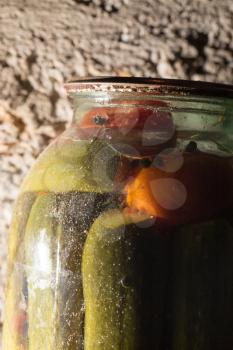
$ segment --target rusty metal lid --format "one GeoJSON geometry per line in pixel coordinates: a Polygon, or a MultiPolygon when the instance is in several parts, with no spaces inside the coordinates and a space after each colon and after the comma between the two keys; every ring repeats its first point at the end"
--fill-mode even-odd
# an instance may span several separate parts
{"type": "Polygon", "coordinates": [[[233,85],[200,81],[183,80],[175,79],[161,79],[153,78],[131,77],[86,77],[84,78],[79,78],[69,81],[64,85],[68,93],[74,93],[83,92],[90,93],[95,91],[104,92],[129,92],[153,94],[162,95],[166,94],[173,95],[179,95],[186,96],[191,95],[224,97],[233,98],[233,85]]]}

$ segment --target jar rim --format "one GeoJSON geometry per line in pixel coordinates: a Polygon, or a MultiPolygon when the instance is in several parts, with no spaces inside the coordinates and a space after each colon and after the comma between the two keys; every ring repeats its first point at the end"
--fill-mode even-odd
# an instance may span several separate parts
{"type": "Polygon", "coordinates": [[[160,95],[169,94],[174,95],[189,96],[191,95],[212,96],[233,98],[233,85],[229,84],[207,82],[205,81],[197,81],[177,79],[144,78],[142,77],[125,77],[104,76],[100,77],[86,77],[73,79],[64,84],[67,93],[80,93],[84,92],[89,93],[96,91],[101,92],[127,92],[144,93],[160,95]]]}

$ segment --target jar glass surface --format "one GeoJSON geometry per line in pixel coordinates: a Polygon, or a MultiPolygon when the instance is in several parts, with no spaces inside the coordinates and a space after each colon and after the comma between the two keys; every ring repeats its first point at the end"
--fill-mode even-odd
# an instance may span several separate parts
{"type": "Polygon", "coordinates": [[[66,87],[74,107],[74,119],[69,128],[42,153],[24,180],[15,208],[9,236],[8,269],[3,337],[3,350],[143,350],[147,349],[168,350],[232,350],[233,344],[233,106],[233,87],[228,85],[184,81],[135,78],[91,78],[67,83],[66,87]]]}

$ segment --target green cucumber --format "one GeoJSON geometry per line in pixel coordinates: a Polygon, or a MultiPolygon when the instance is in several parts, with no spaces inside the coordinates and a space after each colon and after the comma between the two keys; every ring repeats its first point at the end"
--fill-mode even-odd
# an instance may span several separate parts
{"type": "Polygon", "coordinates": [[[61,232],[61,228],[56,225],[55,215],[56,205],[56,199],[55,195],[41,195],[36,200],[32,208],[26,229],[25,240],[25,259],[27,276],[28,290],[28,346],[30,350],[36,350],[43,349],[52,350],[56,348],[56,342],[59,342],[59,312],[56,295],[57,280],[59,275],[59,269],[56,269],[55,263],[57,254],[56,250],[56,245],[60,240],[61,232]]]}
{"type": "Polygon", "coordinates": [[[114,176],[120,155],[108,144],[99,140],[94,140],[86,141],[70,141],[66,143],[60,144],[55,143],[50,145],[40,156],[23,182],[21,192],[49,192],[62,193],[74,191],[93,192],[98,193],[109,192],[113,190],[113,181],[112,177],[114,176]],[[107,173],[110,168],[111,174],[107,173]]]}
{"type": "MultiPolygon", "coordinates": [[[[89,227],[87,223],[79,216],[79,222],[75,222],[75,214],[77,217],[77,195],[68,194],[64,196],[60,195],[49,194],[40,196],[33,206],[27,226],[25,244],[26,258],[28,269],[28,338],[30,350],[49,349],[56,349],[60,350],[67,349],[82,349],[83,337],[83,321],[84,317],[83,308],[83,297],[81,281],[81,258],[82,246],[86,236],[85,232],[89,227]]],[[[92,209],[93,204],[89,200],[89,205],[92,209]]],[[[84,204],[88,205],[87,200],[84,204]]]]}
{"type": "Polygon", "coordinates": [[[144,221],[146,218],[139,215],[132,220],[132,216],[123,215],[119,210],[110,210],[103,214],[95,221],[90,230],[84,247],[82,263],[82,271],[85,307],[85,341],[84,346],[85,350],[108,350],[112,349],[117,350],[135,350],[140,349],[140,313],[141,273],[140,255],[137,250],[137,241],[139,229],[133,222],[144,221]]]}
{"type": "Polygon", "coordinates": [[[25,242],[25,262],[27,274],[28,302],[28,336],[29,350],[48,349],[66,350],[83,349],[84,308],[81,269],[81,262],[84,242],[90,226],[103,210],[107,207],[116,205],[115,195],[107,194],[74,192],[63,194],[42,194],[38,196],[32,208],[26,229],[25,242]]]}
{"type": "Polygon", "coordinates": [[[204,350],[208,349],[221,350],[230,350],[232,347],[233,300],[233,230],[231,225],[223,220],[217,220],[203,223],[183,226],[174,233],[175,240],[174,253],[175,262],[174,277],[173,302],[173,350],[204,350]]]}
{"type": "Polygon", "coordinates": [[[62,233],[59,245],[60,247],[60,274],[58,283],[59,297],[59,309],[61,310],[60,321],[61,337],[63,346],[62,349],[70,350],[77,349],[83,349],[84,310],[83,293],[81,273],[81,263],[84,243],[89,229],[93,222],[106,207],[116,205],[116,200],[115,195],[111,194],[85,193],[71,193],[58,196],[59,202],[57,214],[57,219],[58,223],[62,228],[62,233]]]}
{"type": "Polygon", "coordinates": [[[15,318],[17,317],[17,312],[20,312],[20,303],[24,302],[21,288],[19,288],[21,281],[25,278],[24,273],[24,255],[23,242],[26,226],[30,211],[36,196],[32,193],[22,193],[16,203],[13,215],[12,223],[10,229],[8,247],[8,279],[6,289],[6,296],[4,321],[3,334],[3,347],[7,349],[16,350],[21,349],[24,343],[22,335],[17,333],[14,329],[15,318]]]}

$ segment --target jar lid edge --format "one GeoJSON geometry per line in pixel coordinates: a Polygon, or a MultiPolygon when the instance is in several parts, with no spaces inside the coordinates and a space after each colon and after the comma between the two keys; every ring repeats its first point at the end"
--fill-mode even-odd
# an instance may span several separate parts
{"type": "Polygon", "coordinates": [[[200,95],[211,96],[228,97],[233,98],[233,85],[213,82],[200,81],[176,79],[149,78],[137,77],[126,77],[104,76],[98,77],[86,77],[73,79],[64,84],[64,86],[68,93],[72,92],[76,92],[76,93],[84,91],[88,92],[95,91],[136,92],[140,93],[141,92],[145,93],[148,92],[158,94],[168,94],[168,93],[176,95],[200,95]]]}

